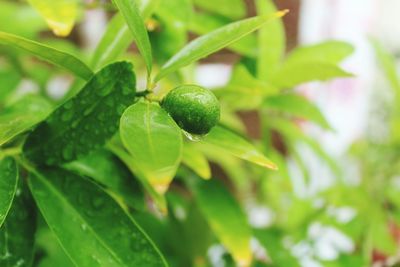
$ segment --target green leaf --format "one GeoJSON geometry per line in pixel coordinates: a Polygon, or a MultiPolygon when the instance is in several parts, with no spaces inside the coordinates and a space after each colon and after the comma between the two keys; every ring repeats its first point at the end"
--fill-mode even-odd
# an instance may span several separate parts
{"type": "Polygon", "coordinates": [[[165,193],[175,174],[181,160],[182,148],[182,135],[180,129],[169,115],[157,103],[143,102],[138,102],[127,109],[121,117],[120,133],[122,141],[124,145],[130,153],[138,168],[142,171],[156,191],[160,193],[165,193]]]}
{"type": "Polygon", "coordinates": [[[328,41],[313,45],[299,47],[294,49],[288,56],[284,64],[296,64],[310,62],[319,62],[324,63],[337,64],[350,55],[354,52],[353,46],[345,42],[339,41],[328,41]]]}
{"type": "Polygon", "coordinates": [[[51,47],[28,39],[18,36],[4,32],[0,32],[0,44],[6,45],[24,50],[38,57],[55,65],[65,69],[78,76],[86,80],[90,79],[93,73],[84,63],[74,56],[64,52],[51,47]]]}
{"type": "Polygon", "coordinates": [[[237,134],[221,126],[216,126],[211,130],[209,134],[205,136],[201,142],[213,145],[215,147],[223,150],[227,153],[229,153],[235,156],[248,161],[259,165],[268,168],[275,170],[277,169],[276,165],[255,148],[251,143],[244,138],[237,134]]]}
{"type": "Polygon", "coordinates": [[[78,0],[59,0],[55,1],[49,0],[27,0],[45,19],[48,25],[52,30],[55,35],[60,36],[67,36],[71,31],[73,27],[79,12],[78,0]]]}
{"type": "Polygon", "coordinates": [[[50,228],[55,234],[65,251],[75,264],[80,267],[105,266],[167,266],[161,254],[152,242],[131,217],[123,211],[121,207],[97,185],[77,175],[59,168],[50,168],[30,176],[29,185],[35,200],[42,214],[50,228]]]}
{"type": "Polygon", "coordinates": [[[159,73],[156,75],[155,80],[156,81],[180,68],[192,63],[213,53],[231,44],[250,33],[256,30],[266,23],[272,20],[283,16],[287,11],[280,11],[272,15],[249,18],[237,22],[231,23],[196,39],[192,41],[171,58],[168,62],[163,65],[159,73]]]}
{"type": "MultiPolygon", "coordinates": [[[[91,65],[94,69],[100,68],[116,60],[127,49],[134,39],[126,23],[122,14],[118,13],[111,20],[108,24],[106,29],[100,41],[96,47],[94,54],[92,58],[91,65]]],[[[151,15],[155,8],[157,3],[160,0],[148,0],[143,2],[140,6],[140,10],[143,17],[145,19],[151,15]]]]}
{"type": "Polygon", "coordinates": [[[251,230],[247,222],[247,218],[239,205],[233,197],[221,183],[214,179],[206,181],[198,179],[194,179],[189,183],[199,207],[211,228],[222,243],[233,256],[239,266],[247,266],[251,263],[252,254],[250,246],[251,230]]]}
{"type": "Polygon", "coordinates": [[[278,111],[286,113],[293,116],[309,120],[314,122],[318,124],[322,127],[326,129],[331,129],[329,124],[317,106],[304,97],[299,95],[293,94],[282,94],[273,96],[266,98],[263,103],[263,107],[274,111],[278,111]]]}
{"type": "MultiPolygon", "coordinates": [[[[258,40],[259,54],[257,58],[257,75],[259,79],[266,81],[271,75],[279,66],[282,60],[285,53],[286,45],[286,39],[284,27],[282,19],[277,19],[263,26],[259,31],[258,36],[258,40]]],[[[261,16],[273,13],[277,11],[273,1],[271,0],[257,0],[256,3],[257,14],[261,16]]]]}
{"type": "Polygon", "coordinates": [[[48,28],[43,18],[30,6],[20,2],[14,1],[0,1],[0,31],[6,31],[11,32],[15,34],[21,35],[28,38],[32,38],[39,32],[48,28]],[[29,27],[26,26],[29,25],[29,27]]]}
{"type": "Polygon", "coordinates": [[[276,72],[274,74],[271,78],[270,82],[274,85],[281,88],[288,88],[293,87],[300,84],[313,81],[326,81],[335,78],[343,77],[344,78],[353,76],[352,74],[345,71],[333,64],[321,62],[302,62],[297,64],[286,64],[276,72]]]}
{"type": "Polygon", "coordinates": [[[0,82],[1,86],[0,97],[0,103],[4,101],[14,90],[20,82],[22,78],[19,72],[14,69],[8,68],[4,69],[0,69],[0,82]]]}
{"type": "Polygon", "coordinates": [[[183,147],[182,162],[184,164],[194,171],[199,176],[204,179],[210,179],[211,177],[211,170],[207,160],[203,153],[202,153],[198,150],[192,145],[188,143],[185,143],[183,147]]]}
{"type": "Polygon", "coordinates": [[[0,228],[6,218],[9,211],[14,198],[15,193],[17,189],[17,184],[19,175],[16,163],[12,158],[6,157],[8,158],[0,159],[0,228]]]}
{"type": "MultiPolygon", "coordinates": [[[[232,22],[231,20],[225,18],[212,15],[204,13],[195,12],[192,17],[188,24],[188,29],[194,33],[198,35],[204,35],[225,25],[232,22]]],[[[250,57],[256,57],[258,54],[257,44],[257,40],[253,34],[249,34],[226,47],[229,49],[239,54],[244,55],[250,57]]]]}
{"type": "Polygon", "coordinates": [[[65,253],[53,232],[47,227],[42,227],[38,229],[35,235],[36,247],[36,251],[43,251],[44,255],[45,256],[41,257],[38,263],[35,267],[70,267],[74,266],[69,257],[65,253]]]}
{"type": "Polygon", "coordinates": [[[288,249],[284,247],[283,243],[284,233],[277,229],[271,228],[273,229],[256,229],[253,231],[257,239],[266,250],[274,265],[275,266],[281,266],[300,267],[300,265],[296,258],[292,255],[288,249]]]}
{"type": "Polygon", "coordinates": [[[104,34],[102,38],[96,48],[91,62],[91,66],[96,69],[110,63],[118,58],[128,47],[133,41],[133,37],[122,15],[119,13],[112,18],[108,24],[104,34]]]}
{"type": "Polygon", "coordinates": [[[120,140],[118,145],[115,141],[116,138],[106,146],[130,169],[131,173],[135,175],[141,183],[146,191],[148,193],[155,205],[162,214],[167,214],[167,204],[165,196],[163,194],[159,194],[152,186],[149,182],[145,174],[140,170],[132,156],[125,150],[120,140]]]}
{"type": "Polygon", "coordinates": [[[110,138],[117,132],[119,124],[119,118],[129,104],[133,102],[135,95],[135,76],[132,70],[132,64],[125,62],[119,62],[107,66],[95,75],[75,97],[71,98],[57,109],[28,136],[23,149],[26,157],[30,160],[38,164],[54,165],[69,162],[86,155],[103,145],[110,138]]]}
{"type": "Polygon", "coordinates": [[[0,146],[10,141],[15,137],[20,134],[28,130],[36,124],[46,118],[46,117],[50,112],[52,108],[48,101],[41,97],[31,95],[27,95],[26,97],[15,103],[11,107],[4,110],[0,116],[0,146]]]}
{"type": "Polygon", "coordinates": [[[194,0],[194,4],[203,9],[232,19],[239,19],[243,18],[246,14],[247,13],[246,8],[246,6],[243,0],[217,0],[213,1],[205,0],[194,0]]]}
{"type": "Polygon", "coordinates": [[[26,188],[19,187],[13,201],[12,206],[6,219],[0,230],[0,266],[31,266],[33,258],[34,246],[34,241],[36,226],[36,213],[33,205],[33,201],[26,188]]]}
{"type": "Polygon", "coordinates": [[[124,17],[127,24],[132,34],[137,46],[145,61],[148,73],[148,76],[150,76],[152,67],[152,61],[151,46],[148,34],[138,7],[135,1],[131,0],[113,0],[124,17]]]}
{"type": "Polygon", "coordinates": [[[69,169],[77,172],[82,175],[88,176],[103,185],[117,195],[122,197],[130,206],[140,210],[144,208],[144,195],[142,190],[136,179],[131,174],[121,161],[108,151],[104,149],[100,149],[79,160],[67,164],[65,167],[69,169]]]}

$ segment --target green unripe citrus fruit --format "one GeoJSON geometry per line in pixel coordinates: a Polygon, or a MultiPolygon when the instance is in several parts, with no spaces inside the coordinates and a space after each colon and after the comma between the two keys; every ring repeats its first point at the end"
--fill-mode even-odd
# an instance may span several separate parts
{"type": "Polygon", "coordinates": [[[187,132],[196,135],[203,135],[207,133],[218,123],[220,116],[220,108],[219,101],[211,91],[196,85],[183,85],[175,88],[168,93],[161,103],[162,107],[166,110],[179,126],[187,132]]]}

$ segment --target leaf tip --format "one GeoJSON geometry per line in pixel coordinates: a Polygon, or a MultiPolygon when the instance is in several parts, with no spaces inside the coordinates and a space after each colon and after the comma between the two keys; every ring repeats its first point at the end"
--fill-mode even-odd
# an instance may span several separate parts
{"type": "Polygon", "coordinates": [[[282,17],[286,15],[286,14],[290,12],[290,10],[289,9],[286,9],[278,11],[276,13],[277,18],[278,17],[282,17]]]}

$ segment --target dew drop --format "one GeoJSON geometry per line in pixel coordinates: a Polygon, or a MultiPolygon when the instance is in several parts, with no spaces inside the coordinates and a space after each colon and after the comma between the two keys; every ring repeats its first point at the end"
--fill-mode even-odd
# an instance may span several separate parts
{"type": "Polygon", "coordinates": [[[74,152],[73,146],[69,145],[65,147],[62,151],[63,158],[68,161],[71,160],[72,160],[73,156],[73,152],[74,152]]]}
{"type": "Polygon", "coordinates": [[[70,101],[65,102],[63,106],[65,109],[71,109],[73,105],[73,104],[72,100],[68,100],[70,101]]]}
{"type": "Polygon", "coordinates": [[[93,198],[91,202],[94,208],[99,209],[103,206],[105,202],[103,198],[99,197],[95,197],[97,198],[93,198]]]}
{"type": "Polygon", "coordinates": [[[86,231],[87,229],[87,225],[85,224],[81,224],[81,227],[83,231],[86,231]]]}
{"type": "Polygon", "coordinates": [[[74,110],[70,109],[70,110],[68,109],[64,109],[66,110],[62,113],[61,118],[62,121],[66,122],[72,119],[74,114],[74,110]]]}
{"type": "Polygon", "coordinates": [[[114,101],[112,97],[108,97],[107,99],[106,97],[105,104],[109,107],[113,107],[114,105],[114,101]]]}
{"type": "Polygon", "coordinates": [[[125,110],[126,106],[125,108],[125,105],[120,104],[119,106],[118,104],[117,111],[118,115],[122,115],[125,110]]]}
{"type": "Polygon", "coordinates": [[[198,135],[189,133],[185,131],[183,131],[184,135],[191,141],[196,142],[201,141],[204,137],[206,135],[198,135]]]}
{"type": "Polygon", "coordinates": [[[125,85],[122,89],[122,94],[125,95],[125,96],[130,94],[133,93],[133,90],[130,88],[126,86],[125,85]]]}

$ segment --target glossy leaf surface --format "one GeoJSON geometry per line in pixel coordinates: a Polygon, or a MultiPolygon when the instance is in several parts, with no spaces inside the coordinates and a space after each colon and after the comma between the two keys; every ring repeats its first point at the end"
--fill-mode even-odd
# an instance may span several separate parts
{"type": "Polygon", "coordinates": [[[182,135],[180,129],[169,115],[157,103],[143,102],[138,102],[127,109],[124,113],[121,119],[120,132],[123,144],[127,148],[136,164],[145,175],[152,186],[160,193],[164,193],[175,174],[180,162],[182,150],[182,135]]]}
{"type": "Polygon", "coordinates": [[[31,266],[33,260],[34,244],[36,225],[36,210],[34,209],[33,200],[29,194],[28,189],[19,185],[10,210],[8,215],[2,226],[0,228],[0,266],[31,266]]]}
{"type": "Polygon", "coordinates": [[[132,65],[126,62],[119,62],[107,66],[94,76],[75,97],[71,98],[57,109],[28,136],[24,146],[25,157],[38,164],[54,165],[69,162],[86,155],[105,144],[106,141],[113,136],[118,129],[120,117],[128,105],[133,102],[135,95],[135,76],[132,70],[132,65]]]}
{"type": "Polygon", "coordinates": [[[144,209],[144,195],[141,187],[137,180],[133,177],[129,171],[118,158],[117,158],[110,152],[104,149],[100,149],[79,160],[67,164],[67,168],[74,171],[91,178],[105,187],[112,192],[125,200],[128,205],[137,209],[144,209]]]}
{"type": "Polygon", "coordinates": [[[51,112],[52,107],[47,100],[41,97],[28,95],[19,101],[9,108],[5,108],[0,115],[0,146],[10,141],[15,137],[20,134],[28,130],[41,121],[51,112]]]}
{"type": "Polygon", "coordinates": [[[210,144],[217,148],[221,149],[228,153],[240,158],[262,166],[272,169],[277,169],[276,165],[260,152],[248,141],[244,138],[230,130],[224,127],[220,126],[216,126],[211,130],[209,134],[204,137],[203,142],[210,144]]]}
{"type": "Polygon", "coordinates": [[[148,74],[152,73],[151,72],[152,66],[152,62],[151,45],[143,19],[141,15],[138,7],[136,1],[130,0],[114,0],[114,2],[118,7],[118,8],[124,17],[127,24],[130,30],[138,48],[143,57],[147,67],[148,74]]]}
{"type": "Polygon", "coordinates": [[[12,158],[7,157],[3,159],[0,158],[0,228],[6,218],[12,204],[17,188],[18,177],[19,177],[17,166],[15,162],[12,158]]]}
{"type": "Polygon", "coordinates": [[[168,74],[177,70],[178,69],[196,61],[209,55],[231,44],[252,32],[256,30],[269,21],[283,16],[287,12],[283,11],[282,12],[278,12],[272,15],[255,17],[246,19],[236,22],[231,23],[198,38],[193,40],[176,54],[168,61],[164,64],[155,79],[157,81],[168,74]]]}
{"type": "Polygon", "coordinates": [[[75,265],[83,267],[104,266],[166,266],[164,259],[152,242],[131,217],[125,213],[119,205],[98,186],[84,178],[59,168],[52,168],[30,176],[29,183],[32,193],[41,212],[50,228],[56,235],[60,243],[75,265]]]}

